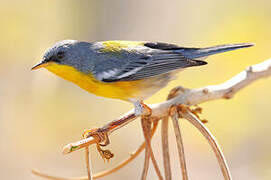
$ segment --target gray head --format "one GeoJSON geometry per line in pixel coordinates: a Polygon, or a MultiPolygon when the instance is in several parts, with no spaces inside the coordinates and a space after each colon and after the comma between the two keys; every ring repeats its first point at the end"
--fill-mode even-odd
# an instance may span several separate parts
{"type": "Polygon", "coordinates": [[[65,40],[58,42],[52,47],[46,51],[41,62],[33,67],[32,70],[38,69],[42,67],[45,67],[51,63],[55,63],[63,65],[68,65],[82,71],[85,71],[84,67],[87,67],[83,65],[87,62],[90,63],[91,55],[91,48],[90,48],[92,44],[87,42],[83,42],[75,40],[65,40]]]}

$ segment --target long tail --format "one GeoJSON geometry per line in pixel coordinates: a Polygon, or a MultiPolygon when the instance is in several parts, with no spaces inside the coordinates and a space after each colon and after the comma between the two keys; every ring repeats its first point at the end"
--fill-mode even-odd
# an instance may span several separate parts
{"type": "Polygon", "coordinates": [[[181,53],[185,56],[191,59],[198,59],[209,56],[214,54],[221,53],[233,50],[250,47],[254,45],[255,44],[247,43],[241,43],[239,44],[232,44],[222,45],[205,48],[183,48],[181,53]]]}

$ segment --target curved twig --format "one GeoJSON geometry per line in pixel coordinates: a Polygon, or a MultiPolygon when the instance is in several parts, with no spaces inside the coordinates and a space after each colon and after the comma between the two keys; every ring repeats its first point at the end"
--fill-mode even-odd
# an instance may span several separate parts
{"type": "Polygon", "coordinates": [[[176,142],[178,151],[179,159],[182,175],[183,180],[188,180],[188,177],[186,163],[185,158],[184,147],[183,142],[179,125],[178,118],[178,113],[176,107],[172,107],[170,112],[172,121],[173,123],[174,130],[176,138],[176,142]]]}
{"type": "Polygon", "coordinates": [[[150,151],[148,147],[146,147],[145,150],[144,164],[142,173],[141,178],[141,180],[146,180],[147,178],[148,171],[149,169],[150,155],[150,151]]]}
{"type": "Polygon", "coordinates": [[[59,177],[46,174],[39,171],[35,169],[32,169],[31,171],[34,175],[44,178],[51,180],[88,180],[88,177],[59,177]]]}
{"type": "Polygon", "coordinates": [[[168,135],[168,116],[167,116],[162,119],[161,132],[162,151],[163,155],[163,162],[164,166],[165,178],[167,180],[171,180],[171,172],[170,157],[169,152],[168,135]]]}
{"type": "Polygon", "coordinates": [[[150,135],[151,125],[152,121],[150,120],[149,116],[142,116],[141,119],[141,121],[143,132],[145,139],[146,144],[145,153],[146,151],[145,158],[144,167],[142,175],[142,180],[146,178],[149,165],[149,157],[151,158],[155,171],[157,175],[160,180],[163,180],[163,178],[162,176],[156,160],[151,146],[151,140],[150,135]]]}
{"type": "MultiPolygon", "coordinates": [[[[104,177],[113,173],[117,171],[125,166],[133,160],[144,150],[146,145],[145,140],[138,148],[135,152],[130,155],[129,158],[128,158],[117,165],[111,169],[107,170],[94,174],[92,178],[94,179],[98,179],[104,177]]],[[[32,169],[32,173],[36,175],[47,179],[54,180],[88,180],[88,177],[84,176],[80,177],[66,178],[68,177],[59,177],[53,176],[43,173],[42,173],[35,169],[32,169]]],[[[158,121],[154,121],[151,133],[151,139],[155,133],[157,129],[158,123],[158,121]]]]}
{"type": "MultiPolygon", "coordinates": [[[[144,149],[145,149],[146,144],[145,140],[136,151],[130,155],[130,157],[119,164],[115,167],[109,170],[106,170],[106,171],[95,174],[94,175],[93,177],[96,179],[97,177],[97,179],[113,173],[117,171],[122,168],[136,158],[143,150],[144,149]]],[[[152,129],[151,134],[151,139],[155,133],[157,129],[158,123],[158,121],[155,121],[154,120],[152,129]]]]}
{"type": "Polygon", "coordinates": [[[92,174],[90,168],[89,153],[89,147],[87,147],[85,148],[85,152],[86,166],[87,170],[88,180],[92,180],[92,174]]]}
{"type": "Polygon", "coordinates": [[[218,161],[225,180],[231,180],[231,177],[229,169],[225,158],[220,147],[219,146],[215,138],[211,133],[197,117],[192,113],[186,110],[179,112],[182,117],[186,119],[198,129],[204,136],[207,140],[211,146],[216,156],[218,161]]]}

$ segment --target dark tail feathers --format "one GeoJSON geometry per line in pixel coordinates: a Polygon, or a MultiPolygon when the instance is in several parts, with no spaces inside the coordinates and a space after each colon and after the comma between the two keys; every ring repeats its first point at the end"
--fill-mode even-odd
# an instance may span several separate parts
{"type": "Polygon", "coordinates": [[[198,59],[215,54],[220,53],[221,53],[237,49],[245,48],[253,46],[255,44],[247,43],[241,43],[239,44],[232,44],[222,45],[205,48],[184,48],[181,53],[188,58],[193,59],[198,59]]]}

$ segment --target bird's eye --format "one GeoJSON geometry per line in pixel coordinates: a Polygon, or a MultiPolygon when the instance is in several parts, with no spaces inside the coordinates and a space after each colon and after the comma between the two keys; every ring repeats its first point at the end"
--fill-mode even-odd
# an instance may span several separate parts
{"type": "Polygon", "coordinates": [[[57,57],[58,59],[62,59],[64,57],[64,53],[65,52],[61,51],[57,53],[57,57]]]}

